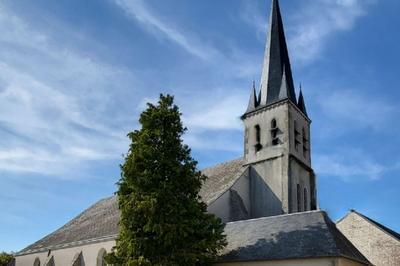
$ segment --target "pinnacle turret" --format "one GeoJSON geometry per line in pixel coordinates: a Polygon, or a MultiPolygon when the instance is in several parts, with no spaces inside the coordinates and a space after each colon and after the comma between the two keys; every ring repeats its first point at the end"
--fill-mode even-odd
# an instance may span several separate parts
{"type": "Polygon", "coordinates": [[[301,87],[300,88],[299,98],[297,104],[297,105],[299,109],[303,112],[303,114],[307,116],[307,113],[304,99],[301,87]]]}

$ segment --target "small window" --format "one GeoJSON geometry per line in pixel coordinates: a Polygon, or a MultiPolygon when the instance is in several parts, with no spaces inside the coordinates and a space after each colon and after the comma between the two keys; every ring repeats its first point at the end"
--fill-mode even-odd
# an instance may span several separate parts
{"type": "Polygon", "coordinates": [[[40,263],[40,259],[39,258],[35,258],[35,260],[33,264],[33,266],[40,266],[41,264],[40,263]]]}
{"type": "Polygon", "coordinates": [[[297,211],[300,212],[301,210],[301,189],[299,184],[297,184],[297,211]]]}
{"type": "Polygon", "coordinates": [[[255,134],[256,142],[255,146],[256,152],[260,151],[262,149],[261,140],[261,130],[259,125],[256,125],[255,128],[255,134]]]}
{"type": "Polygon", "coordinates": [[[304,188],[304,211],[307,211],[308,209],[308,193],[307,188],[304,188]]]}
{"type": "Polygon", "coordinates": [[[302,130],[303,142],[303,154],[304,158],[307,158],[308,154],[308,139],[305,128],[303,126],[302,130]]]}
{"type": "Polygon", "coordinates": [[[107,265],[105,261],[106,250],[103,248],[101,249],[100,250],[98,254],[97,261],[97,266],[105,266],[107,265]]]}
{"type": "Polygon", "coordinates": [[[298,151],[299,149],[300,142],[299,138],[300,132],[298,130],[297,122],[298,121],[294,120],[294,138],[295,150],[298,151]]]}
{"type": "Polygon", "coordinates": [[[276,129],[277,127],[277,123],[276,119],[272,119],[271,124],[271,129],[276,129]]]}
{"type": "Polygon", "coordinates": [[[272,119],[271,122],[271,134],[272,146],[275,146],[279,144],[279,140],[278,135],[279,128],[278,128],[276,119],[272,119]]]}
{"type": "Polygon", "coordinates": [[[51,256],[51,257],[45,264],[45,266],[55,266],[54,257],[55,256],[51,256]]]}
{"type": "Polygon", "coordinates": [[[72,266],[84,266],[85,264],[84,265],[84,260],[82,251],[80,252],[75,254],[75,255],[72,262],[72,266]]]}

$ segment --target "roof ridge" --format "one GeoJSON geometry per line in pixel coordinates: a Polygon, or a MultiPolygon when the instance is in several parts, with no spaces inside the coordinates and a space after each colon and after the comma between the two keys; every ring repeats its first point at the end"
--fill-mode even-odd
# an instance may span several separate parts
{"type": "Polygon", "coordinates": [[[321,210],[313,210],[309,211],[299,212],[294,213],[284,214],[271,216],[255,218],[251,219],[236,221],[225,223],[227,224],[240,223],[257,221],[264,220],[281,217],[295,216],[298,215],[316,213],[326,213],[325,211],[321,210]]]}
{"type": "Polygon", "coordinates": [[[201,170],[200,171],[202,172],[206,170],[214,168],[228,164],[232,163],[236,161],[244,160],[244,157],[237,157],[239,158],[229,160],[227,161],[222,162],[215,164],[215,165],[204,168],[201,170]]]}
{"type": "Polygon", "coordinates": [[[341,256],[354,259],[360,262],[366,263],[366,262],[370,264],[368,260],[353,244],[336,226],[336,225],[330,218],[327,214],[328,213],[324,213],[323,216],[328,229],[333,239],[337,253],[341,256]],[[346,254],[346,252],[343,252],[343,244],[345,249],[346,250],[351,253],[350,254],[346,254]]]}

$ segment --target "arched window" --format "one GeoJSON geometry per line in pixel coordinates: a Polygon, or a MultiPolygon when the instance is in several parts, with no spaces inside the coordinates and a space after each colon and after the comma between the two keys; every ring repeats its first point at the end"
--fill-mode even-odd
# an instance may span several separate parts
{"type": "Polygon", "coordinates": [[[277,126],[277,122],[276,119],[272,119],[271,124],[271,133],[272,145],[275,146],[279,144],[278,131],[279,130],[277,126]]]}
{"type": "Polygon", "coordinates": [[[104,258],[106,254],[106,251],[103,247],[98,253],[97,259],[97,263],[96,266],[105,266],[107,265],[104,258]]]}
{"type": "Polygon", "coordinates": [[[51,256],[51,257],[45,264],[45,266],[55,266],[54,257],[55,256],[51,256]]]}
{"type": "Polygon", "coordinates": [[[304,202],[304,211],[307,211],[308,209],[308,192],[307,188],[304,188],[304,200],[303,198],[304,202]]]}
{"type": "Polygon", "coordinates": [[[41,264],[40,263],[40,259],[37,257],[36,257],[34,262],[33,265],[34,266],[40,266],[41,264]]]}
{"type": "Polygon", "coordinates": [[[297,184],[297,211],[300,212],[301,210],[301,205],[302,207],[301,200],[301,189],[299,184],[297,184]]]}
{"type": "Polygon", "coordinates": [[[261,130],[259,125],[256,125],[255,128],[255,134],[256,142],[255,146],[256,152],[260,151],[262,147],[261,142],[261,130]]]}
{"type": "Polygon", "coordinates": [[[306,158],[308,154],[308,139],[306,131],[304,127],[302,128],[303,144],[303,156],[306,158]]]}
{"type": "Polygon", "coordinates": [[[298,151],[299,146],[300,142],[299,138],[300,132],[298,130],[297,122],[298,121],[294,120],[294,138],[295,146],[295,150],[298,151]]]}
{"type": "Polygon", "coordinates": [[[276,119],[272,119],[271,124],[271,130],[274,129],[278,128],[277,127],[277,123],[276,119]]]}
{"type": "Polygon", "coordinates": [[[82,251],[80,252],[75,254],[75,255],[72,261],[72,266],[84,266],[85,264],[84,265],[83,255],[82,251]]]}

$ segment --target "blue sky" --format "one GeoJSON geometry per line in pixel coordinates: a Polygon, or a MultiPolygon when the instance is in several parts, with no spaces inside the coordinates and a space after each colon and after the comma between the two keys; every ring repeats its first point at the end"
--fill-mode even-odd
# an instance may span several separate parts
{"type": "MultiPolygon", "coordinates": [[[[161,92],[174,94],[183,114],[184,123],[189,129],[185,138],[201,168],[242,155],[242,125],[239,117],[245,110],[253,80],[259,81],[270,5],[270,0],[221,0],[217,1],[159,0],[106,0],[102,1],[62,0],[57,1],[3,0],[0,7],[0,250],[17,251],[61,226],[97,200],[112,195],[119,176],[119,163],[129,144],[125,134],[138,127],[137,117],[148,101],[154,101],[161,92]]],[[[352,207],[399,232],[400,143],[399,106],[400,91],[398,87],[400,53],[399,49],[400,1],[394,0],[281,0],[295,82],[302,84],[309,115],[312,119],[312,160],[318,179],[319,206],[337,220],[352,207]]]]}

